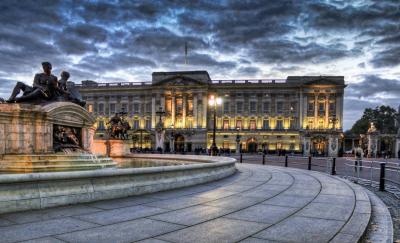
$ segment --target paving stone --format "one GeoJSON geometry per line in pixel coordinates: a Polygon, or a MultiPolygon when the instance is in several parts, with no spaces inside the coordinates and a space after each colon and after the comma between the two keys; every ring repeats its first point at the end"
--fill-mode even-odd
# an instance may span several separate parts
{"type": "Polygon", "coordinates": [[[251,191],[250,191],[238,194],[239,195],[245,197],[256,197],[260,198],[265,199],[271,198],[283,192],[279,191],[273,190],[253,190],[251,191]]]}
{"type": "Polygon", "coordinates": [[[355,200],[354,196],[333,195],[330,194],[320,194],[312,201],[314,202],[330,204],[343,204],[354,205],[355,201],[355,200]]]}
{"type": "Polygon", "coordinates": [[[371,203],[368,201],[356,201],[355,213],[365,213],[370,214],[371,212],[371,203]]]}
{"type": "Polygon", "coordinates": [[[348,234],[340,233],[336,235],[330,242],[331,243],[336,243],[353,242],[358,242],[358,240],[355,236],[348,234]]]}
{"type": "Polygon", "coordinates": [[[245,240],[240,241],[240,243],[278,243],[278,241],[274,241],[270,240],[261,239],[253,237],[248,237],[250,238],[246,238],[245,240]]]}
{"type": "Polygon", "coordinates": [[[287,207],[283,207],[279,206],[259,204],[233,213],[224,216],[227,218],[251,221],[268,224],[274,224],[282,220],[297,211],[297,208],[287,207]]]}
{"type": "Polygon", "coordinates": [[[22,242],[26,243],[63,243],[64,241],[51,237],[43,237],[45,238],[41,238],[25,241],[22,242]]]}
{"type": "Polygon", "coordinates": [[[143,240],[136,242],[139,243],[169,243],[166,241],[160,240],[158,239],[153,238],[149,239],[143,240]]]}
{"type": "Polygon", "coordinates": [[[229,208],[237,210],[254,205],[264,200],[263,198],[253,197],[246,197],[233,195],[228,197],[212,201],[205,203],[207,205],[212,206],[225,208],[229,208]]]}
{"type": "Polygon", "coordinates": [[[233,194],[237,194],[237,192],[229,191],[221,189],[214,189],[216,190],[212,190],[204,192],[193,194],[193,196],[207,198],[213,199],[217,199],[233,195],[233,194]]]}
{"type": "Polygon", "coordinates": [[[297,213],[297,216],[313,217],[317,218],[328,219],[338,220],[342,220],[344,221],[349,219],[353,210],[353,206],[344,204],[336,204],[316,203],[313,202],[307,205],[307,206],[297,213]]]}
{"type": "Polygon", "coordinates": [[[226,190],[236,192],[241,192],[252,189],[253,188],[255,187],[253,186],[237,185],[236,183],[234,184],[223,187],[223,190],[226,190]]]}
{"type": "Polygon", "coordinates": [[[299,189],[293,188],[291,187],[282,193],[281,195],[286,196],[310,197],[314,197],[319,194],[319,190],[315,189],[299,189]]]}
{"type": "Polygon", "coordinates": [[[350,219],[342,229],[341,232],[342,233],[354,235],[358,235],[360,237],[362,236],[368,225],[371,216],[370,214],[366,214],[354,213],[353,214],[350,219]]]}
{"type": "Polygon", "coordinates": [[[245,222],[238,220],[229,219],[225,218],[221,218],[214,220],[190,227],[183,229],[164,235],[156,237],[158,239],[165,240],[170,242],[183,243],[190,243],[197,242],[195,243],[212,242],[228,242],[226,243],[236,242],[247,237],[264,228],[268,226],[263,224],[251,222],[245,222]]]}
{"type": "Polygon", "coordinates": [[[5,214],[1,216],[19,224],[31,222],[47,220],[51,219],[77,215],[102,211],[101,209],[97,209],[92,207],[90,207],[83,205],[75,205],[71,206],[65,206],[47,209],[30,211],[26,212],[22,212],[5,214]]]}
{"type": "Polygon", "coordinates": [[[213,199],[199,197],[189,196],[184,196],[186,197],[181,197],[173,199],[159,200],[149,203],[143,205],[148,206],[162,208],[172,210],[174,210],[192,206],[207,202],[208,201],[212,200],[213,199]]]}
{"type": "Polygon", "coordinates": [[[340,229],[344,223],[343,221],[320,219],[315,218],[299,217],[290,217],[290,218],[276,225],[274,225],[254,235],[255,237],[260,238],[271,240],[289,242],[328,242],[340,229]]]}
{"type": "Polygon", "coordinates": [[[2,218],[0,218],[0,227],[9,226],[15,224],[15,223],[9,220],[2,218]]]}
{"type": "Polygon", "coordinates": [[[149,217],[149,218],[163,221],[168,222],[184,225],[192,225],[200,223],[215,218],[220,217],[233,211],[232,209],[231,209],[201,205],[191,207],[170,212],[164,213],[149,217]]]}
{"type": "Polygon", "coordinates": [[[303,207],[309,203],[313,200],[313,197],[298,197],[290,196],[278,195],[274,197],[263,202],[261,203],[263,204],[274,205],[278,206],[293,207],[299,208],[303,207]]]}
{"type": "Polygon", "coordinates": [[[129,221],[111,225],[99,227],[91,229],[75,232],[59,235],[56,237],[64,241],[77,243],[82,242],[94,242],[98,243],[105,242],[120,242],[118,243],[137,241],[144,239],[150,238],[160,234],[163,234],[183,228],[181,226],[174,224],[147,219],[139,219],[137,220],[129,221]]]}
{"type": "Polygon", "coordinates": [[[98,208],[103,209],[113,209],[138,205],[150,202],[157,201],[158,199],[145,196],[139,196],[137,197],[132,197],[115,199],[102,201],[95,202],[87,204],[89,206],[98,208]]]}
{"type": "Polygon", "coordinates": [[[21,241],[33,239],[69,232],[86,229],[98,226],[98,225],[67,217],[60,219],[55,219],[24,224],[5,227],[1,227],[0,229],[1,243],[21,241]]]}
{"type": "Polygon", "coordinates": [[[103,225],[118,223],[119,222],[131,220],[143,217],[149,216],[167,211],[167,210],[159,208],[154,207],[150,207],[139,205],[135,206],[110,210],[94,213],[77,216],[74,217],[80,219],[87,221],[103,225]]]}

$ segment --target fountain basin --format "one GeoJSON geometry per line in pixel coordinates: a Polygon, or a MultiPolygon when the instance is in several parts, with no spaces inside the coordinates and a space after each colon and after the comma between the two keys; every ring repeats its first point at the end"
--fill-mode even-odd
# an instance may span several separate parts
{"type": "Polygon", "coordinates": [[[232,158],[220,157],[177,155],[144,154],[146,155],[132,155],[123,158],[143,160],[155,160],[167,162],[171,161],[183,163],[183,165],[162,166],[139,168],[109,168],[86,171],[53,172],[20,174],[6,174],[0,175],[0,213],[14,212],[19,211],[45,208],[64,205],[132,196],[184,187],[208,182],[226,177],[236,172],[235,164],[236,160],[232,158]]]}

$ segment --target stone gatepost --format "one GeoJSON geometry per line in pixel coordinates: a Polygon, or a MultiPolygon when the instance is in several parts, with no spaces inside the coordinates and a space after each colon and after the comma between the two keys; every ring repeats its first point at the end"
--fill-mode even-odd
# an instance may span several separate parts
{"type": "Polygon", "coordinates": [[[303,156],[310,156],[311,144],[311,137],[309,136],[304,136],[303,139],[303,156]]]}
{"type": "Polygon", "coordinates": [[[338,155],[338,146],[339,148],[338,138],[337,134],[333,134],[329,136],[328,156],[333,157],[337,157],[338,155]]]}
{"type": "Polygon", "coordinates": [[[400,129],[399,127],[396,138],[395,151],[395,157],[398,158],[399,158],[400,144],[400,129]]]}
{"type": "Polygon", "coordinates": [[[376,157],[378,149],[378,143],[379,133],[375,126],[373,122],[371,122],[370,127],[367,132],[368,144],[368,157],[376,157]]]}

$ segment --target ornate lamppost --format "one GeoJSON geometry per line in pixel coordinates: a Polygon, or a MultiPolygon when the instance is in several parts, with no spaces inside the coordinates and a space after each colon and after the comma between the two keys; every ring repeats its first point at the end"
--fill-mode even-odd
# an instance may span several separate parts
{"type": "Polygon", "coordinates": [[[211,95],[209,101],[209,105],[213,107],[213,140],[212,144],[210,148],[211,152],[211,155],[215,156],[217,154],[216,137],[216,113],[217,105],[221,105],[222,103],[222,98],[218,97],[216,97],[213,95],[211,95]]]}
{"type": "Polygon", "coordinates": [[[174,145],[175,141],[174,136],[175,136],[174,129],[174,124],[171,124],[170,129],[171,127],[170,140],[170,144],[171,152],[174,152],[175,148],[175,143],[174,145]]]}
{"type": "Polygon", "coordinates": [[[240,127],[237,127],[236,130],[237,130],[236,141],[237,145],[236,148],[236,154],[240,154],[241,150],[240,152],[241,149],[240,148],[240,136],[239,131],[240,133],[240,127]]]}

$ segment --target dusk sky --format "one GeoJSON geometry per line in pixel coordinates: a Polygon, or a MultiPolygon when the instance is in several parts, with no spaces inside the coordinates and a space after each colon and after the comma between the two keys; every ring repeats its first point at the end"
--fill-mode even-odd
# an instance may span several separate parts
{"type": "Polygon", "coordinates": [[[53,65],[53,73],[58,76],[62,69],[71,72],[71,80],[77,83],[87,79],[103,82],[137,81],[149,81],[153,71],[207,70],[212,79],[258,79],[285,78],[290,75],[343,75],[348,86],[345,90],[344,128],[349,129],[355,120],[360,117],[364,108],[385,104],[398,108],[400,101],[400,0],[352,1],[327,0],[313,1],[292,0],[257,1],[167,1],[14,1],[1,0],[0,6],[0,97],[7,98],[17,80],[31,85],[35,73],[41,72],[41,61],[50,61],[53,65]],[[184,65],[184,42],[188,43],[188,65],[184,65]]]}

